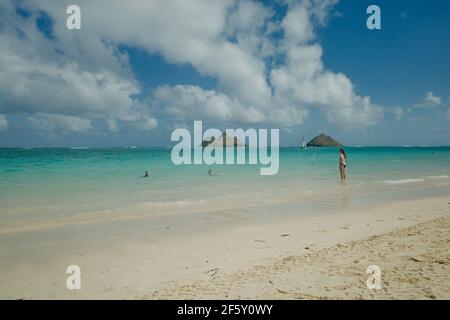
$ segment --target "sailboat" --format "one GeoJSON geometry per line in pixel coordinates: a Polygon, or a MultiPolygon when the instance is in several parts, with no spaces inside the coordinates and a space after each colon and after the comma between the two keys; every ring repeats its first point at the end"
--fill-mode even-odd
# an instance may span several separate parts
{"type": "Polygon", "coordinates": [[[306,149],[306,142],[303,136],[302,144],[301,145],[301,149],[306,149]]]}

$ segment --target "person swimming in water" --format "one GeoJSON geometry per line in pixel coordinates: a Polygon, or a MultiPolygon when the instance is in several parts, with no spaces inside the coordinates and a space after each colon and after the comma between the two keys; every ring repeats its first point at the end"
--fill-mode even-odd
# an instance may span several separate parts
{"type": "Polygon", "coordinates": [[[345,151],[341,148],[339,151],[339,169],[342,182],[344,180],[346,180],[346,171],[345,173],[346,167],[346,163],[347,157],[345,151]]]}
{"type": "Polygon", "coordinates": [[[145,173],[143,177],[149,177],[149,175],[148,171],[145,171],[145,173]]]}

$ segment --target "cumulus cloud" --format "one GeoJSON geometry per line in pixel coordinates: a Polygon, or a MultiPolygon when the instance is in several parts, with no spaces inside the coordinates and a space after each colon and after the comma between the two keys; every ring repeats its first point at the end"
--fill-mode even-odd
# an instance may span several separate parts
{"type": "Polygon", "coordinates": [[[140,92],[136,83],[119,77],[108,71],[91,72],[82,70],[76,63],[69,63],[62,65],[40,61],[31,57],[23,57],[18,54],[14,55],[10,52],[1,50],[0,55],[0,70],[5,76],[0,77],[0,86],[2,111],[11,112],[32,112],[36,111],[69,115],[78,115],[93,118],[100,118],[107,114],[123,120],[130,120],[139,116],[133,108],[133,102],[129,96],[140,92]]]}
{"type": "Polygon", "coordinates": [[[287,11],[285,16],[277,18],[273,8],[260,2],[229,0],[224,1],[138,0],[131,3],[119,0],[77,1],[82,10],[82,30],[69,31],[65,27],[67,1],[42,0],[21,2],[30,13],[29,17],[17,16],[13,2],[4,2],[0,6],[6,14],[0,31],[0,110],[3,114],[24,113],[34,127],[49,131],[82,132],[93,130],[97,121],[104,121],[109,131],[117,132],[124,128],[140,130],[151,130],[157,126],[156,114],[178,123],[193,119],[200,119],[239,123],[269,123],[287,127],[301,123],[308,116],[310,108],[319,108],[329,122],[348,127],[365,127],[375,124],[382,116],[382,109],[372,103],[370,97],[357,95],[350,79],[344,74],[327,70],[322,63],[322,48],[316,38],[316,28],[325,24],[336,0],[318,0],[286,1],[287,11]],[[143,98],[141,86],[135,78],[127,54],[118,49],[121,45],[144,50],[151,54],[161,54],[167,63],[191,65],[201,74],[216,78],[218,86],[211,91],[196,85],[181,83],[177,85],[157,87],[151,96],[143,98]],[[50,38],[38,30],[35,19],[45,11],[54,23],[50,38]]]}
{"type": "MultiPolygon", "coordinates": [[[[264,76],[265,63],[239,46],[239,44],[228,40],[225,33],[230,10],[237,10],[237,1],[188,1],[181,0],[161,1],[157,0],[149,1],[136,1],[132,4],[118,0],[100,0],[98,1],[79,1],[84,21],[89,21],[88,31],[82,29],[80,34],[83,38],[77,36],[77,41],[84,42],[88,40],[94,43],[108,43],[112,45],[123,44],[144,49],[149,52],[161,54],[170,63],[181,64],[188,63],[197,69],[200,73],[216,77],[222,88],[231,94],[239,96],[246,104],[260,104],[269,98],[271,92],[264,76]],[[117,27],[118,21],[122,23],[117,27]]],[[[65,19],[65,15],[60,14],[65,9],[64,4],[55,5],[54,1],[48,0],[39,2],[36,6],[50,13],[52,17],[65,19]]],[[[73,46],[70,32],[62,28],[55,28],[55,38],[73,46]]],[[[56,23],[64,25],[64,20],[56,23]]]]}
{"type": "Polygon", "coordinates": [[[26,117],[31,126],[39,130],[40,131],[54,134],[57,133],[76,132],[80,133],[85,132],[92,129],[92,125],[90,120],[86,119],[82,119],[77,117],[71,116],[67,116],[56,114],[39,113],[32,116],[26,117]]]}
{"type": "Polygon", "coordinates": [[[310,19],[310,13],[305,5],[293,5],[283,20],[281,24],[285,34],[285,43],[289,46],[294,46],[301,45],[311,40],[315,37],[314,31],[310,19]]]}
{"type": "Polygon", "coordinates": [[[205,90],[198,86],[186,85],[178,85],[173,87],[165,86],[160,87],[155,91],[155,96],[165,107],[167,114],[177,120],[190,120],[199,119],[210,120],[244,122],[259,122],[265,119],[264,115],[258,110],[254,108],[249,108],[244,106],[236,99],[231,98],[224,94],[213,90],[205,90]]]}
{"type": "Polygon", "coordinates": [[[236,39],[236,42],[241,49],[251,55],[263,58],[272,56],[276,51],[276,47],[271,40],[271,36],[274,32],[279,31],[279,26],[270,21],[274,14],[273,10],[256,1],[244,0],[236,3],[234,8],[231,8],[225,28],[225,31],[228,36],[236,39]]]}
{"type": "Polygon", "coordinates": [[[353,101],[351,105],[345,107],[329,108],[325,111],[329,122],[344,126],[350,128],[362,128],[374,125],[384,116],[383,109],[371,103],[370,97],[362,97],[356,96],[353,101]]]}
{"type": "Polygon", "coordinates": [[[370,97],[360,97],[355,92],[351,80],[345,75],[341,73],[335,73],[324,68],[322,61],[322,48],[318,43],[310,43],[314,38],[312,18],[315,13],[323,22],[325,13],[333,2],[325,1],[318,12],[310,9],[314,2],[306,1],[299,4],[295,3],[282,22],[285,33],[284,46],[286,50],[286,63],[274,68],[270,74],[271,82],[274,86],[276,101],[288,101],[293,104],[305,107],[317,107],[321,108],[330,122],[349,127],[365,127],[375,124],[382,116],[382,109],[371,103],[370,97]]]}
{"type": "MultiPolygon", "coordinates": [[[[241,91],[232,89],[233,85],[243,89],[242,82],[254,84],[254,79],[263,79],[263,70],[254,67],[252,75],[261,74],[255,78],[240,74],[240,81],[232,83],[231,87],[227,85],[220,87],[226,92],[206,91],[198,87],[182,86],[171,88],[165,87],[157,91],[156,97],[166,103],[169,114],[178,117],[204,117],[217,120],[237,120],[248,122],[260,122],[265,121],[285,126],[289,126],[300,123],[307,117],[309,107],[321,107],[329,122],[350,127],[363,127],[375,124],[382,116],[382,109],[372,104],[369,97],[361,97],[355,93],[350,79],[343,74],[336,74],[324,68],[322,61],[322,49],[320,45],[313,42],[315,38],[313,18],[324,24],[329,7],[337,1],[306,1],[290,5],[288,13],[275,27],[269,27],[268,19],[273,13],[252,2],[246,1],[239,4],[229,17],[233,27],[231,29],[236,35],[240,50],[252,54],[254,59],[262,57],[272,50],[262,50],[264,42],[270,41],[270,30],[284,30],[284,36],[276,53],[286,57],[284,62],[271,68],[268,72],[273,93],[268,95],[266,90],[267,82],[261,85],[262,89],[249,92],[248,87],[241,91]],[[253,93],[258,93],[258,99],[252,97],[253,93]]],[[[239,61],[235,61],[230,57],[224,57],[221,63],[234,63],[234,69],[240,69],[239,61]]]]}
{"type": "Polygon", "coordinates": [[[424,101],[430,105],[434,106],[439,105],[442,103],[441,97],[434,95],[432,91],[428,91],[425,96],[424,101]]]}
{"type": "MultiPolygon", "coordinates": [[[[49,131],[73,131],[78,132],[93,128],[90,120],[103,120],[114,119],[130,122],[148,122],[149,108],[133,97],[140,93],[139,85],[130,72],[126,57],[119,54],[117,50],[106,44],[88,39],[79,39],[79,47],[86,47],[82,54],[76,50],[76,39],[69,41],[63,37],[53,37],[49,39],[38,30],[33,15],[39,16],[38,12],[31,11],[30,17],[26,18],[15,15],[12,2],[3,4],[7,19],[0,33],[0,98],[0,110],[4,113],[21,113],[28,117],[33,127],[49,131]],[[20,30],[21,37],[16,35],[15,30],[20,30]]],[[[59,23],[57,18],[55,24],[59,23]]]]}
{"type": "Polygon", "coordinates": [[[136,122],[136,129],[140,130],[141,131],[146,131],[151,130],[157,127],[157,123],[156,119],[150,117],[144,116],[140,121],[136,122]]]}
{"type": "Polygon", "coordinates": [[[442,100],[440,96],[435,95],[432,91],[428,91],[422,99],[422,100],[423,101],[415,106],[421,108],[425,108],[436,107],[442,105],[442,100]]]}
{"type": "Polygon", "coordinates": [[[230,123],[246,124],[266,122],[288,126],[300,123],[308,116],[308,110],[300,109],[284,104],[282,108],[257,108],[244,105],[238,99],[230,97],[220,92],[213,90],[205,90],[198,86],[186,85],[178,85],[176,86],[161,86],[155,92],[155,98],[165,106],[165,112],[175,121],[190,121],[198,119],[209,120],[230,123]]]}
{"type": "Polygon", "coordinates": [[[318,45],[311,45],[307,46],[299,46],[288,50],[286,64],[272,70],[271,75],[271,80],[275,88],[275,95],[281,100],[286,99],[292,101],[296,101],[303,104],[310,105],[316,104],[326,106],[347,107],[352,105],[353,89],[351,81],[344,74],[337,74],[324,70],[321,59],[322,55],[322,48],[318,45]]]}
{"type": "Polygon", "coordinates": [[[398,121],[403,118],[404,114],[405,114],[404,110],[400,107],[396,106],[396,107],[391,108],[391,112],[393,113],[395,121],[398,121]]]}

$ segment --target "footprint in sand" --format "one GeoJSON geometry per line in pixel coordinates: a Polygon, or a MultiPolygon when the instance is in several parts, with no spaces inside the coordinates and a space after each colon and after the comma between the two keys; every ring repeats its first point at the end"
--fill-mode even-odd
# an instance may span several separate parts
{"type": "Polygon", "coordinates": [[[212,277],[213,277],[217,274],[220,269],[218,268],[215,268],[208,270],[203,273],[211,274],[209,275],[212,277]]]}

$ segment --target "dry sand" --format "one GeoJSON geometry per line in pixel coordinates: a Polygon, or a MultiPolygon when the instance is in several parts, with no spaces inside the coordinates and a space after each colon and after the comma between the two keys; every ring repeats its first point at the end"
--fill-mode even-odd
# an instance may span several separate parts
{"type": "Polygon", "coordinates": [[[332,247],[319,250],[309,249],[310,252],[298,255],[290,255],[277,259],[274,263],[253,266],[234,273],[220,274],[218,268],[209,270],[211,279],[183,284],[174,283],[144,298],[197,299],[450,299],[450,216],[443,217],[361,240],[342,243],[332,247]],[[369,290],[366,284],[367,278],[366,267],[375,263],[381,268],[381,288],[369,290]]]}
{"type": "Polygon", "coordinates": [[[0,235],[0,298],[13,299],[35,299],[42,298],[57,299],[202,299],[206,298],[247,299],[450,299],[450,197],[393,202],[316,216],[301,216],[285,221],[255,224],[218,230],[197,230],[193,233],[177,232],[176,227],[166,228],[156,234],[146,231],[156,223],[146,218],[115,222],[103,222],[22,232],[0,235]],[[81,265],[82,273],[82,290],[67,290],[65,268],[71,264],[81,265]],[[366,286],[366,270],[369,265],[378,265],[381,269],[381,290],[369,290],[366,286]]]}

